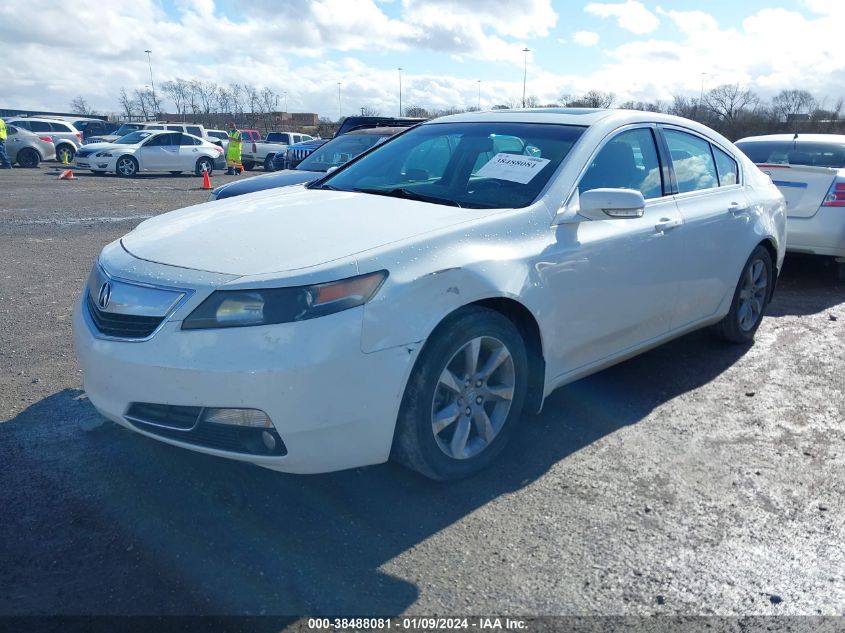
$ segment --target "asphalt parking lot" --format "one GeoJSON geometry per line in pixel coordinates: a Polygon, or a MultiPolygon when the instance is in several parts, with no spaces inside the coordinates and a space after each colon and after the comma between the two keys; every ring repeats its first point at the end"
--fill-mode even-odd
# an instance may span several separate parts
{"type": "MultiPolygon", "coordinates": [[[[318,476],[291,476],[177,449],[137,435],[101,419],[86,400],[71,346],[69,313],[98,251],[147,217],[207,199],[196,176],[146,176],[130,180],[81,174],[76,181],[59,181],[49,168],[0,172],[0,578],[0,614],[553,614],[649,615],[654,614],[845,614],[845,286],[820,258],[788,257],[775,299],[752,347],[729,347],[700,331],[553,393],[540,416],[527,419],[499,467],[460,483],[436,484],[392,464],[318,476]]],[[[234,178],[214,176],[215,186],[234,178]]]]}

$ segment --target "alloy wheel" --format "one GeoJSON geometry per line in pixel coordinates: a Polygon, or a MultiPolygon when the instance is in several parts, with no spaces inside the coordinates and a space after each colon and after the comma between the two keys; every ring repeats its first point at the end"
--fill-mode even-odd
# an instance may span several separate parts
{"type": "Polygon", "coordinates": [[[738,319],[740,328],[744,331],[751,331],[762,316],[765,305],[768,288],[768,276],[766,264],[760,259],[754,259],[746,269],[740,290],[739,299],[738,319]]]}
{"type": "Polygon", "coordinates": [[[435,389],[431,410],[431,427],[439,449],[450,458],[459,460],[472,458],[486,449],[503,428],[513,401],[516,379],[513,357],[503,342],[494,337],[482,336],[468,341],[454,354],[442,371],[435,389]]]}

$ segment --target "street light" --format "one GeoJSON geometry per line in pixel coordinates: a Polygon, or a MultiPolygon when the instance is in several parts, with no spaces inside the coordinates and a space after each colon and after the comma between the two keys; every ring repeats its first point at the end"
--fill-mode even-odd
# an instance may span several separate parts
{"type": "Polygon", "coordinates": [[[399,117],[403,116],[402,115],[402,67],[398,67],[399,85],[399,117]]]}
{"type": "Polygon", "coordinates": [[[481,79],[477,80],[478,88],[478,95],[477,110],[480,111],[480,107],[481,87],[481,79]]]}
{"type": "Polygon", "coordinates": [[[523,50],[524,56],[524,73],[523,88],[522,107],[525,108],[526,102],[526,91],[527,69],[527,53],[531,51],[526,46],[523,50]]]}
{"type": "Polygon", "coordinates": [[[341,111],[342,113],[341,104],[341,82],[337,82],[338,92],[338,109],[339,113],[338,118],[339,122],[342,116],[341,111]]]}
{"type": "Polygon", "coordinates": [[[152,71],[151,66],[151,51],[152,50],[148,49],[144,51],[148,57],[148,63],[151,83],[154,109],[157,108],[157,101],[156,97],[152,71]]]}
{"type": "Polygon", "coordinates": [[[283,95],[285,104],[285,111],[286,115],[288,113],[288,109],[287,92],[285,91],[283,91],[283,95]]]}

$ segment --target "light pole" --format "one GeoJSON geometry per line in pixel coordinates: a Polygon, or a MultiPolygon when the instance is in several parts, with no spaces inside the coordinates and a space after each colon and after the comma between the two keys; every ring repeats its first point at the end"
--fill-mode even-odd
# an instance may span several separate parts
{"type": "Polygon", "coordinates": [[[477,110],[480,111],[480,107],[481,87],[481,79],[477,80],[478,88],[478,93],[477,110]]]}
{"type": "Polygon", "coordinates": [[[288,113],[288,109],[287,92],[283,90],[283,94],[285,106],[285,111],[286,115],[288,113]]]}
{"type": "MultiPolygon", "coordinates": [[[[144,51],[148,57],[148,64],[150,76],[154,109],[158,108],[157,107],[157,101],[155,93],[155,88],[154,84],[152,71],[151,66],[151,51],[152,50],[148,49],[144,51]]],[[[156,114],[154,111],[154,115],[156,114]]]]}
{"type": "Polygon", "coordinates": [[[527,70],[527,53],[531,51],[526,46],[523,50],[524,56],[524,71],[523,88],[522,107],[525,108],[526,100],[526,92],[527,70]]]}
{"type": "Polygon", "coordinates": [[[342,113],[341,104],[341,82],[337,82],[338,92],[338,120],[339,122],[342,116],[341,111],[342,113]]]}
{"type": "Polygon", "coordinates": [[[701,106],[703,101],[703,97],[704,85],[705,77],[707,74],[706,72],[702,72],[701,75],[701,85],[700,96],[698,104],[698,108],[696,108],[697,111],[701,106]]]}
{"type": "Polygon", "coordinates": [[[402,67],[398,67],[399,87],[399,117],[403,116],[402,115],[402,67]]]}

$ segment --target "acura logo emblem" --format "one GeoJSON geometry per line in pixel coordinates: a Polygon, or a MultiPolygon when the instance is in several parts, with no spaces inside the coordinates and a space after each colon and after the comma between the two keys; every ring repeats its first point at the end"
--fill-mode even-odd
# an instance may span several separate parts
{"type": "Polygon", "coordinates": [[[98,294],[98,304],[102,310],[108,307],[110,301],[111,289],[109,282],[105,282],[101,287],[98,294]]]}

